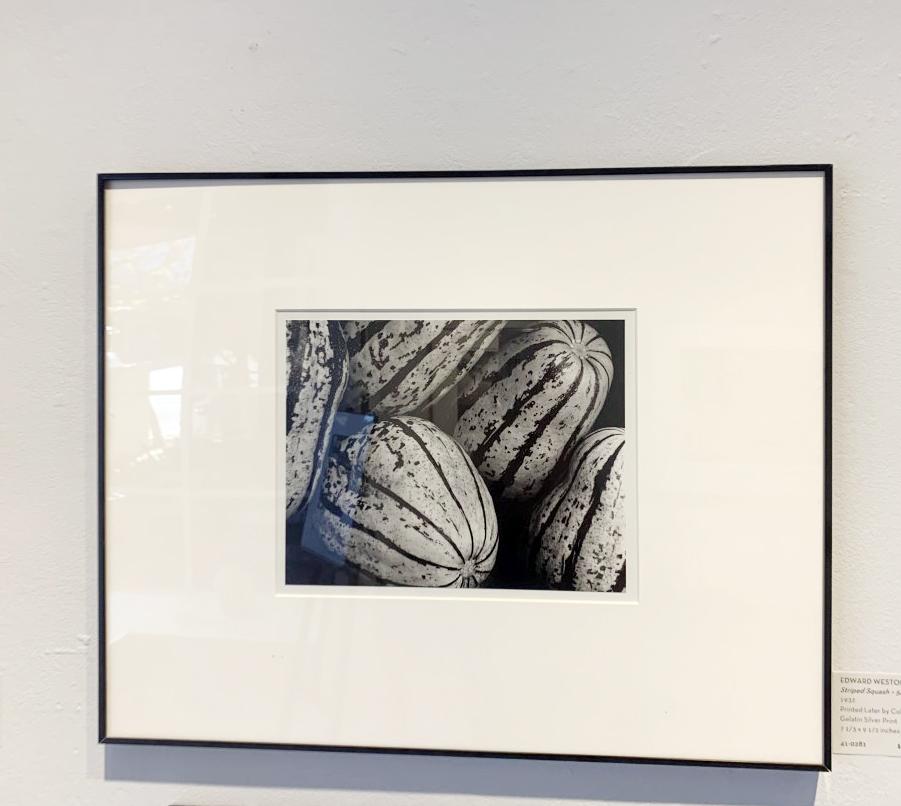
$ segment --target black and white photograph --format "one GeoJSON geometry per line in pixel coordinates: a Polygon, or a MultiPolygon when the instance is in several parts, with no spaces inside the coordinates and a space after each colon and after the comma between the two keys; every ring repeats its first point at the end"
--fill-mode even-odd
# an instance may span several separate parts
{"type": "Polygon", "coordinates": [[[289,316],[279,322],[285,349],[285,584],[290,585],[358,585],[433,588],[483,588],[624,593],[629,576],[628,538],[629,488],[625,390],[632,381],[627,370],[625,317],[598,311],[593,319],[302,319],[289,316]]]}

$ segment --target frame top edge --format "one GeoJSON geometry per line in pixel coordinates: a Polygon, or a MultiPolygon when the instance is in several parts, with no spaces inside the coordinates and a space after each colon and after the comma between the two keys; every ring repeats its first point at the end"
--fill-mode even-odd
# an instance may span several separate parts
{"type": "Polygon", "coordinates": [[[819,173],[830,176],[834,167],[831,163],[782,163],[778,164],[675,166],[601,168],[505,169],[499,170],[397,170],[375,171],[233,171],[199,172],[98,172],[97,183],[102,187],[109,183],[119,181],[240,180],[331,180],[380,179],[532,178],[652,175],[732,174],[753,173],[819,173]]]}

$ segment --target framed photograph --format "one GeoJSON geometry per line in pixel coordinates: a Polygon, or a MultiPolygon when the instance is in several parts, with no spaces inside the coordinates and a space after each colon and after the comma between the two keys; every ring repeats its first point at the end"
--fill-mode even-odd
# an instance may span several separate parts
{"type": "Polygon", "coordinates": [[[805,165],[548,171],[105,175],[99,176],[100,572],[100,740],[107,742],[313,748],[822,769],[829,767],[831,167],[805,165]]]}

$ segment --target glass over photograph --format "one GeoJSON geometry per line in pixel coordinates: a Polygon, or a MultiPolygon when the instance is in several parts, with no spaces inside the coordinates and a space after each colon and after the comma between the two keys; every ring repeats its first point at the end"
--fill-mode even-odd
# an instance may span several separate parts
{"type": "Polygon", "coordinates": [[[312,320],[285,313],[279,322],[285,357],[284,430],[285,584],[290,585],[342,585],[625,592],[628,578],[629,461],[626,404],[628,377],[625,318],[598,314],[598,319],[497,320],[473,319],[312,320]]]}
{"type": "Polygon", "coordinates": [[[102,177],[99,183],[99,603],[100,734],[108,741],[605,760],[820,769],[829,764],[830,334],[831,173],[827,166],[706,168],[500,172],[158,175],[102,177]]]}

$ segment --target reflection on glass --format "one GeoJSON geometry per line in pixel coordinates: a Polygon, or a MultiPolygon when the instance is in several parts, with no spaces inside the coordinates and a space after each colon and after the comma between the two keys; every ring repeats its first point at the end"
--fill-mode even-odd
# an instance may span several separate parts
{"type": "Polygon", "coordinates": [[[182,387],[183,369],[181,366],[173,366],[149,371],[149,380],[148,387],[150,392],[169,392],[180,391],[182,387]]]}
{"type": "Polygon", "coordinates": [[[181,401],[181,395],[173,394],[156,394],[150,396],[150,404],[156,418],[159,436],[164,442],[177,438],[180,433],[181,401]]]}
{"type": "Polygon", "coordinates": [[[108,318],[107,335],[111,348],[107,355],[108,380],[117,395],[133,401],[127,417],[111,418],[109,425],[117,437],[109,442],[117,448],[109,456],[109,468],[121,485],[142,489],[151,479],[154,488],[164,479],[176,484],[180,453],[175,449],[183,431],[185,366],[192,358],[183,351],[192,321],[186,286],[192,277],[195,245],[193,236],[109,249],[107,256],[110,266],[106,290],[108,318]],[[122,332],[140,335],[136,338],[119,338],[122,332]],[[160,473],[165,466],[172,467],[172,476],[160,473]]]}

